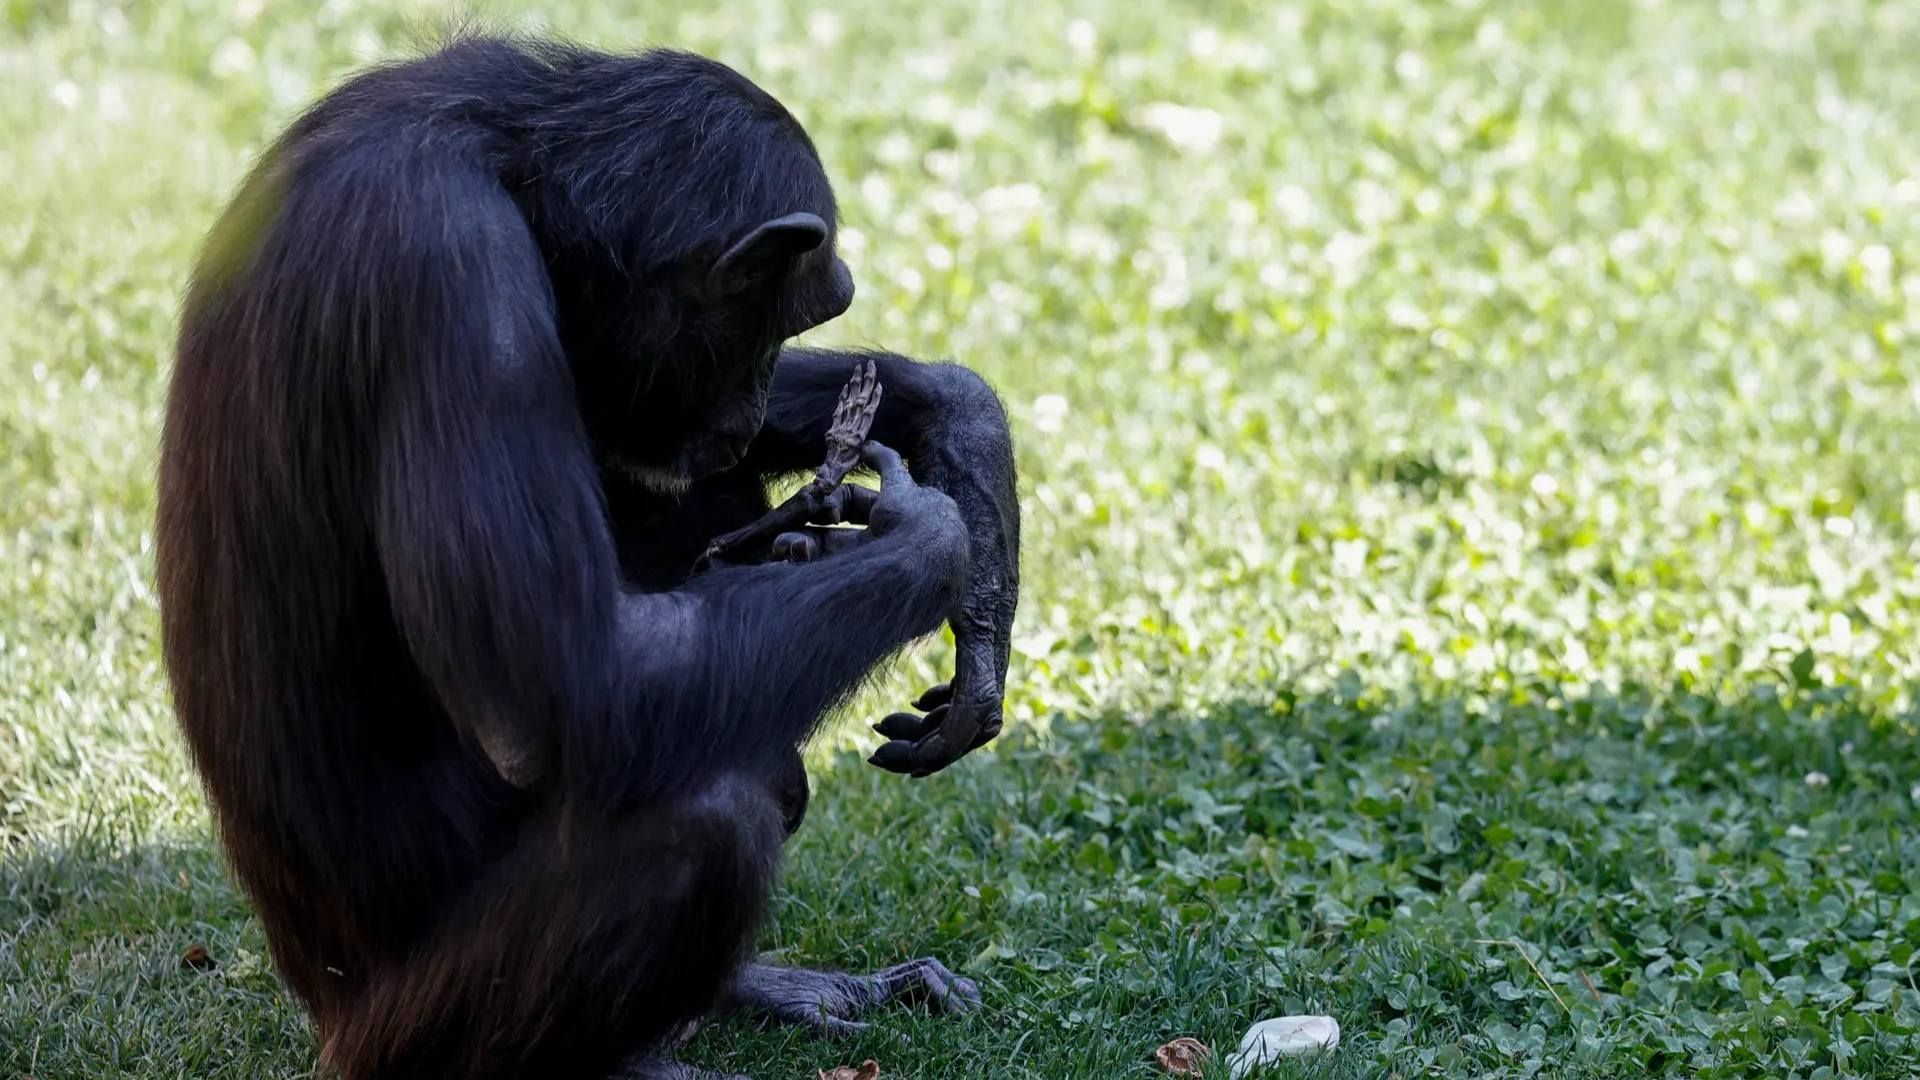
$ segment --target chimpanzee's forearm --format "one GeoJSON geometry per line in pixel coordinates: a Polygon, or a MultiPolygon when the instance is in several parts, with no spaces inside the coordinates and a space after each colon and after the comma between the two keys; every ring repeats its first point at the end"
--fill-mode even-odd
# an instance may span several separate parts
{"type": "Polygon", "coordinates": [[[789,348],[783,352],[776,372],[766,422],[743,465],[767,473],[798,471],[818,463],[837,396],[856,366],[870,359],[877,364],[883,395],[870,437],[902,451],[916,480],[953,498],[966,525],[971,543],[971,570],[965,593],[952,618],[957,653],[952,702],[969,716],[953,718],[977,726],[972,736],[958,728],[949,736],[966,738],[967,746],[948,746],[910,771],[935,771],[999,730],[1018,590],[1020,526],[1012,443],[1004,408],[983,378],[960,365],[925,363],[886,353],[789,348]]]}
{"type": "Polygon", "coordinates": [[[618,697],[632,710],[631,741],[657,744],[632,759],[661,773],[631,778],[637,790],[670,790],[678,777],[697,777],[728,763],[766,766],[810,735],[814,724],[855,689],[875,665],[906,644],[937,629],[958,604],[968,579],[969,541],[955,504],[945,494],[914,484],[898,454],[872,443],[865,455],[881,474],[882,488],[871,505],[869,527],[831,560],[717,567],[668,592],[624,594],[618,612],[623,677],[618,697]]]}

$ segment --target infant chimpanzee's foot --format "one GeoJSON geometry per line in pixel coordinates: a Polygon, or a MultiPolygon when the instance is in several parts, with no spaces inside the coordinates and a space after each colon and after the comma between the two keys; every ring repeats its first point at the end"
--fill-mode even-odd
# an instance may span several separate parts
{"type": "Polygon", "coordinates": [[[955,1017],[974,1011],[981,1003],[980,991],[972,981],[955,975],[937,960],[919,959],[864,976],[750,964],[739,974],[729,1002],[735,1008],[757,1013],[774,1022],[808,1027],[822,1035],[852,1034],[869,1027],[857,1019],[881,1004],[927,1002],[939,1013],[955,1017]]]}

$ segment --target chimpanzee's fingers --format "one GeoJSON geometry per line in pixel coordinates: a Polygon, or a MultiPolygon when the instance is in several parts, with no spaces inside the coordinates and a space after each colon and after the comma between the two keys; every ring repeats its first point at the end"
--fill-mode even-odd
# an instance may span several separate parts
{"type": "Polygon", "coordinates": [[[912,703],[912,707],[924,711],[928,711],[947,704],[951,701],[953,694],[953,685],[951,681],[933,686],[929,689],[918,699],[912,703]]]}
{"type": "Polygon", "coordinates": [[[869,523],[872,508],[880,493],[875,489],[856,484],[846,483],[836,488],[825,497],[815,513],[809,517],[809,523],[817,525],[831,525],[844,524],[865,525],[869,523]]]}
{"type": "Polygon", "coordinates": [[[930,731],[938,728],[943,721],[946,709],[943,707],[925,716],[907,712],[897,712],[889,715],[873,726],[875,732],[891,740],[917,741],[930,731]]]}
{"type": "Polygon", "coordinates": [[[908,713],[894,713],[875,726],[876,732],[891,739],[868,758],[871,764],[916,778],[923,778],[943,770],[999,734],[1004,722],[997,705],[983,708],[962,703],[949,703],[936,708],[923,719],[908,713]]]}
{"type": "Polygon", "coordinates": [[[818,1032],[822,1037],[833,1038],[845,1038],[859,1035],[867,1031],[871,1025],[865,1022],[851,1021],[829,1016],[822,1019],[818,1032]]]}
{"type": "Polygon", "coordinates": [[[809,533],[798,531],[780,533],[772,542],[771,553],[773,559],[793,563],[808,563],[818,558],[821,552],[821,544],[809,533]]]}
{"type": "Polygon", "coordinates": [[[879,473],[884,486],[913,486],[914,482],[899,454],[890,448],[876,441],[870,440],[862,447],[862,461],[879,473]]]}
{"type": "Polygon", "coordinates": [[[909,713],[899,712],[890,714],[871,726],[874,732],[889,740],[914,741],[925,731],[925,723],[922,717],[909,713]]]}
{"type": "Polygon", "coordinates": [[[977,986],[972,981],[957,976],[938,960],[924,957],[880,972],[873,977],[880,997],[883,1001],[925,1002],[933,1006],[935,1011],[949,1015],[963,1015],[974,1010],[980,1003],[981,997],[977,986]]]}
{"type": "Polygon", "coordinates": [[[980,735],[991,724],[997,731],[999,723],[999,710],[972,702],[961,701],[940,709],[942,721],[938,729],[919,741],[915,748],[916,778],[932,775],[959,760],[985,741],[980,735]]]}
{"type": "Polygon", "coordinates": [[[872,509],[879,497],[879,490],[859,485],[843,485],[841,499],[840,511],[843,523],[858,525],[865,525],[870,518],[872,509]]]}
{"type": "Polygon", "coordinates": [[[894,773],[910,773],[916,768],[913,758],[914,743],[902,740],[896,740],[885,743],[875,750],[868,760],[870,764],[894,773]]]}
{"type": "Polygon", "coordinates": [[[910,754],[911,762],[907,772],[913,778],[924,778],[944,769],[962,756],[953,746],[944,729],[936,729],[912,744],[910,754]]]}
{"type": "Polygon", "coordinates": [[[970,1011],[977,1008],[982,1004],[983,998],[977,984],[971,979],[956,976],[952,983],[952,991],[962,1007],[959,1011],[970,1011]]]}
{"type": "Polygon", "coordinates": [[[944,769],[964,755],[952,750],[951,745],[940,730],[934,729],[916,741],[895,740],[882,745],[869,759],[869,763],[892,772],[903,774],[917,779],[929,776],[944,769]]]}

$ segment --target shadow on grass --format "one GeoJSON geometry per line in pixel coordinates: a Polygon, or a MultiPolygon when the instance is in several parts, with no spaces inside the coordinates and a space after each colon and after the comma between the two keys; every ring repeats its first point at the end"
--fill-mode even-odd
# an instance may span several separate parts
{"type": "MultiPolygon", "coordinates": [[[[1914,718],[1893,718],[1839,690],[1759,690],[1733,700],[1635,690],[1575,699],[1500,694],[1392,695],[1350,683],[1325,692],[1222,703],[1196,713],[1116,712],[1009,735],[998,748],[929,781],[908,782],[841,755],[816,775],[814,811],[792,848],[780,904],[763,942],[770,961],[861,970],[934,954],[984,982],[988,1010],[956,1024],[905,1011],[878,1016],[875,1031],[839,1046],[732,1022],[709,1028],[689,1057],[770,1080],[873,1056],[890,1077],[1146,1078],[1153,1047],[1180,1034],[1229,1047],[1252,1020],[1299,1011],[1336,1015],[1346,1035],[1331,1060],[1283,1068],[1277,1075],[1638,1074],[1742,1075],[1847,1055],[1855,1072],[1883,1071],[1920,1060],[1920,993],[1911,993],[1912,940],[1920,937],[1920,840],[1913,829],[1914,718]]],[[[0,1076],[307,1076],[313,1042],[264,961],[264,944],[209,843],[137,844],[102,834],[8,853],[0,876],[0,1076]],[[189,945],[205,944],[219,966],[203,972],[180,963],[189,945]]]]}
{"type": "Polygon", "coordinates": [[[311,1075],[312,1044],[303,1019],[291,1008],[267,960],[264,940],[209,841],[173,844],[136,843],[102,828],[60,847],[32,846],[7,852],[0,864],[0,1076],[42,1079],[123,1076],[272,1077],[311,1075]],[[192,947],[204,948],[213,966],[195,967],[184,960],[192,947]]]}

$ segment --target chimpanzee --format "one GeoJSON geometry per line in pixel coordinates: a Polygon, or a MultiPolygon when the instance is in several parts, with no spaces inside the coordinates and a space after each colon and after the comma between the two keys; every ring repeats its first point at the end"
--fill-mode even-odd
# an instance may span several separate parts
{"type": "Polygon", "coordinates": [[[673,1052],[701,1017],[735,1007],[836,1032],[882,1001],[913,997],[959,1013],[979,1002],[977,988],[927,959],[861,978],[748,963],[785,840],[808,796],[797,748],[885,657],[948,621],[957,642],[956,678],[881,722],[877,766],[924,777],[997,733],[1017,586],[1018,518],[1009,430],[995,393],[966,369],[880,354],[782,348],[785,340],[846,310],[854,285],[834,251],[837,205],[812,141],[776,99],[721,63],[674,51],[617,56],[572,46],[477,36],[354,77],[298,119],[264,156],[214,230],[187,294],[164,424],[157,527],[163,643],[178,714],[235,873],[261,917],[278,970],[315,1021],[324,1063],[349,1077],[698,1077],[673,1052]],[[861,528],[823,532],[817,557],[692,569],[711,539],[766,512],[768,478],[816,466],[842,384],[871,360],[885,394],[863,455],[882,487],[835,504],[861,528]]]}

